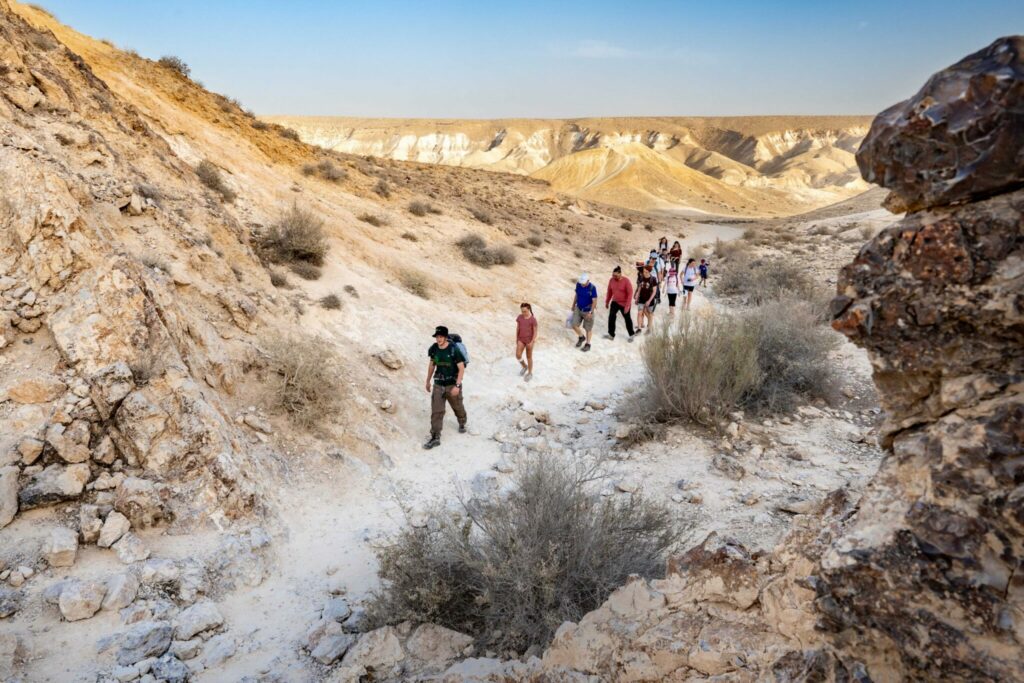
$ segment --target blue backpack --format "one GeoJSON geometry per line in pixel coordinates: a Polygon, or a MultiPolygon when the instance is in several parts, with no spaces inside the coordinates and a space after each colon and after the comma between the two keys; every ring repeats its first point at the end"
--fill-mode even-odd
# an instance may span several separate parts
{"type": "Polygon", "coordinates": [[[470,361],[470,357],[467,349],[460,335],[458,334],[449,334],[449,340],[454,343],[464,359],[464,364],[468,367],[470,361]]]}

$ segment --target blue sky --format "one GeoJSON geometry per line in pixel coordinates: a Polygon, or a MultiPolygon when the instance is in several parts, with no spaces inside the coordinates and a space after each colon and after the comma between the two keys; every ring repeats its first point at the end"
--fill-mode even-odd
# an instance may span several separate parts
{"type": "Polygon", "coordinates": [[[445,2],[382,0],[356,3],[303,0],[41,0],[41,4],[70,26],[152,58],[171,53],[183,58],[208,88],[233,96],[258,113],[441,118],[875,113],[916,91],[930,74],[1004,35],[1024,32],[1024,4],[1021,0],[818,2],[733,1],[445,2]]]}

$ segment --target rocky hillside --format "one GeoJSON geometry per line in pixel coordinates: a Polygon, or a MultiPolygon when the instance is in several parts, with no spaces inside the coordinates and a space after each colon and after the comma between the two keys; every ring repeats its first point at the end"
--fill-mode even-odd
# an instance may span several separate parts
{"type": "Polygon", "coordinates": [[[355,154],[524,174],[548,180],[557,190],[587,199],[640,210],[664,209],[747,215],[779,215],[829,204],[867,189],[856,169],[853,153],[866,131],[869,117],[610,118],[559,120],[404,120],[277,116],[266,119],[294,128],[305,141],[330,149],[355,154]]]}

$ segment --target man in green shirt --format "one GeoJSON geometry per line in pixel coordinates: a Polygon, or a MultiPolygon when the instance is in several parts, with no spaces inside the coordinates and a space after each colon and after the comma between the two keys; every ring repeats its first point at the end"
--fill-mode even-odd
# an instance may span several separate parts
{"type": "Polygon", "coordinates": [[[465,433],[467,416],[463,404],[462,391],[462,381],[465,370],[465,359],[456,344],[450,342],[448,328],[439,325],[434,332],[435,342],[428,350],[428,371],[425,388],[427,392],[432,394],[431,433],[430,439],[423,445],[426,450],[440,445],[440,439],[445,413],[445,402],[449,403],[458,420],[460,433],[465,433]]]}

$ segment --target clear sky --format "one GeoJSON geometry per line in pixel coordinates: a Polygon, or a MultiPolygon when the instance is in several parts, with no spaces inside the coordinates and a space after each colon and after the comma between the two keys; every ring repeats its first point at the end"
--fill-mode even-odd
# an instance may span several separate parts
{"type": "Polygon", "coordinates": [[[63,23],[154,59],[169,53],[184,59],[206,87],[235,97],[259,114],[288,114],[447,118],[552,117],[649,115],[873,114],[916,91],[930,74],[1004,35],[1024,32],[1024,0],[899,0],[854,2],[746,0],[693,1],[483,2],[384,0],[349,2],[296,0],[41,0],[63,23]]]}

